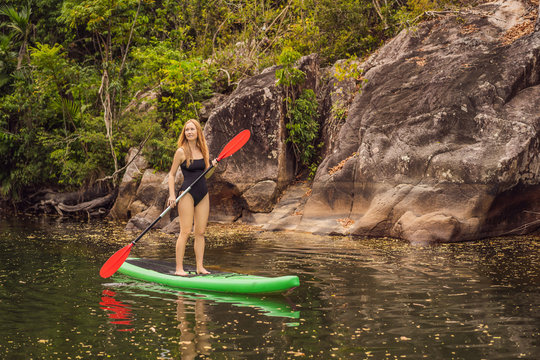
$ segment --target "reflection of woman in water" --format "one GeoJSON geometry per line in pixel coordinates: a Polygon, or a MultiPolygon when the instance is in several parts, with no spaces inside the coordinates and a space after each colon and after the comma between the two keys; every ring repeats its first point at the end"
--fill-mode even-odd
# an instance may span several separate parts
{"type": "Polygon", "coordinates": [[[194,308],[195,317],[192,325],[188,320],[184,302],[186,299],[180,295],[177,301],[177,319],[179,323],[178,327],[181,331],[180,338],[180,343],[181,359],[193,359],[199,355],[209,355],[211,347],[210,340],[210,335],[207,328],[208,318],[205,311],[205,300],[196,298],[194,308]]]}

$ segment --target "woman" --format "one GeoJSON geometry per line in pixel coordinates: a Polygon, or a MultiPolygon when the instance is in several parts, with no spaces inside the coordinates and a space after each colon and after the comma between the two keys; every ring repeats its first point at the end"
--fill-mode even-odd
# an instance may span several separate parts
{"type": "MultiPolygon", "coordinates": [[[[210,274],[203,265],[205,242],[204,236],[209,214],[209,197],[205,178],[204,177],[191,187],[191,191],[179,200],[179,209],[180,233],[176,245],[176,275],[183,276],[189,275],[183,269],[183,261],[186,243],[193,227],[194,239],[194,248],[196,259],[196,270],[198,274],[210,274]]],[[[178,145],[168,179],[169,191],[169,197],[167,205],[174,207],[176,198],[175,193],[175,175],[180,165],[184,178],[180,191],[184,190],[209,167],[209,154],[207,145],[199,122],[192,119],[186,122],[179,138],[178,145]]],[[[213,160],[212,164],[216,167],[217,161],[213,160]]]]}

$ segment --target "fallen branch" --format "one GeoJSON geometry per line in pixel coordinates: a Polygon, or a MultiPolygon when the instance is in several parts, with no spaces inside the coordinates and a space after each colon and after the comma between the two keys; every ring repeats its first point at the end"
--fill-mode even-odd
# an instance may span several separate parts
{"type": "MultiPolygon", "coordinates": [[[[42,211],[46,211],[47,208],[52,207],[59,215],[63,217],[65,213],[86,212],[90,218],[91,215],[101,215],[107,212],[105,208],[110,202],[114,201],[117,192],[114,192],[105,196],[75,205],[66,205],[62,200],[54,199],[55,198],[43,199],[27,209],[29,210],[42,211]]],[[[60,193],[59,199],[63,198],[60,193]]]]}
{"type": "Polygon", "coordinates": [[[30,209],[37,209],[38,204],[39,205],[43,207],[47,205],[49,205],[53,207],[61,217],[63,214],[61,210],[58,206],[58,203],[55,201],[50,199],[48,200],[42,200],[37,204],[31,207],[30,209]]]}
{"type": "Polygon", "coordinates": [[[111,193],[103,197],[97,198],[93,200],[75,205],[66,205],[62,203],[57,204],[57,207],[61,210],[65,212],[71,212],[88,211],[92,209],[102,207],[106,205],[111,202],[114,198],[115,194],[111,193]]]}
{"type": "MultiPolygon", "coordinates": [[[[528,230],[534,230],[537,228],[535,227],[540,227],[540,219],[538,219],[531,222],[522,225],[504,234],[505,235],[507,235],[515,233],[519,233],[524,234],[528,230]]],[[[540,217],[540,213],[532,211],[524,211],[524,212],[532,214],[539,215],[540,217]]]]}
{"type": "Polygon", "coordinates": [[[532,226],[533,230],[537,227],[540,226],[540,219],[529,223],[525,224],[506,233],[504,234],[506,235],[518,233],[521,233],[521,235],[525,234],[525,233],[528,229],[529,231],[532,226]]]}

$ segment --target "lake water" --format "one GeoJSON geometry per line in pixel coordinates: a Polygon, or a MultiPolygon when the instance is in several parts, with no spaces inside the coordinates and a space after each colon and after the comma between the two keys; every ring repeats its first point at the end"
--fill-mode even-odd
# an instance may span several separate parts
{"type": "MultiPolygon", "coordinates": [[[[302,285],[287,296],[239,296],[185,292],[133,280],[120,274],[104,280],[98,276],[99,269],[109,256],[127,244],[137,235],[124,232],[121,226],[105,222],[79,222],[32,218],[14,220],[0,219],[0,354],[7,359],[300,359],[304,358],[323,359],[540,359],[540,239],[528,237],[494,239],[471,243],[416,247],[392,239],[352,239],[344,237],[326,237],[286,232],[269,233],[246,227],[212,225],[207,238],[206,268],[271,276],[297,274],[302,285]]],[[[132,256],[169,259],[173,256],[175,238],[151,231],[133,248],[132,256]]],[[[193,251],[189,243],[185,263],[193,263],[193,251]]]]}

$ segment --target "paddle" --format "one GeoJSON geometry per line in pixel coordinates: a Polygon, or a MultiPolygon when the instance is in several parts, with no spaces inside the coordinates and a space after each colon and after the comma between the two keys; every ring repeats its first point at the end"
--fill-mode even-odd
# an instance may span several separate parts
{"type": "MultiPolygon", "coordinates": [[[[161,215],[156,219],[134,240],[128,245],[118,251],[109,258],[102,267],[100,271],[100,277],[107,278],[114,274],[122,265],[128,256],[133,246],[160,220],[172,209],[172,205],[166,208],[161,215]]],[[[218,162],[230,156],[243,147],[250,137],[250,131],[246,129],[242,131],[231,140],[227,144],[216,159],[218,162]]],[[[212,165],[207,169],[187,188],[175,199],[175,206],[179,201],[179,200],[189,192],[194,184],[196,183],[210,171],[214,166],[212,165]]]]}

